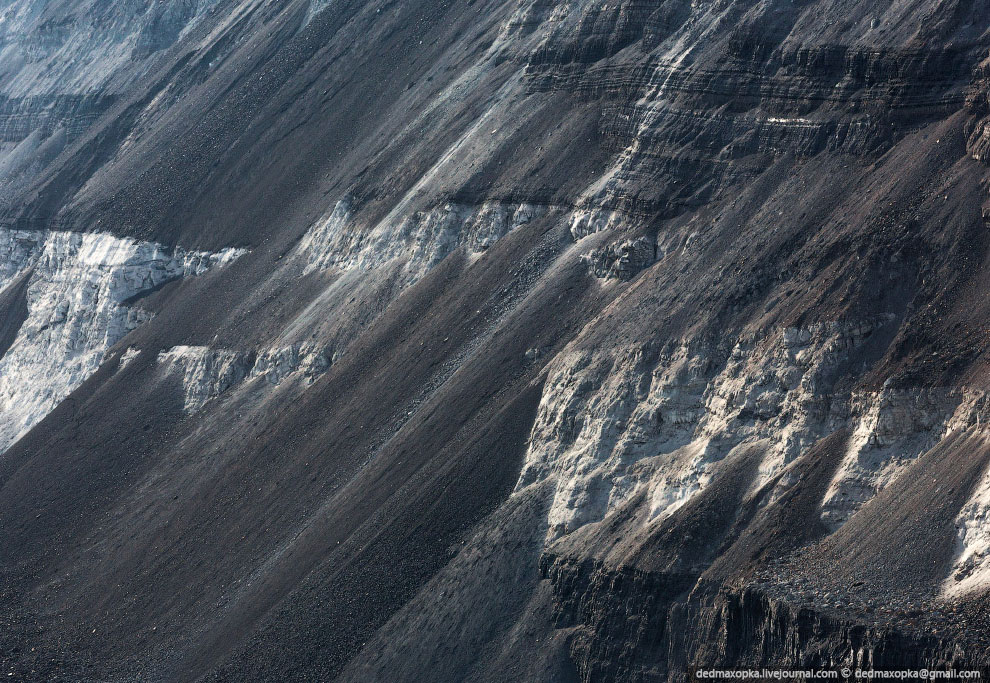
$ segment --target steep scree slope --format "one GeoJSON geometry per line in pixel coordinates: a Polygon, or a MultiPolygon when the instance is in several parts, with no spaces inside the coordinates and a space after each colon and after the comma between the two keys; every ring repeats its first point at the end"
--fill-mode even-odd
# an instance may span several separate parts
{"type": "Polygon", "coordinates": [[[0,431],[0,676],[37,681],[445,680],[682,681],[689,666],[990,667],[990,469],[988,358],[990,263],[990,9],[977,0],[476,0],[472,3],[299,0],[6,1],[0,8],[0,431]]]}

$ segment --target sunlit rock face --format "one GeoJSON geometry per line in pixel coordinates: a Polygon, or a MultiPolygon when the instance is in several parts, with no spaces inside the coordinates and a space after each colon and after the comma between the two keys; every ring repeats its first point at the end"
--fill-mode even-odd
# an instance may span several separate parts
{"type": "Polygon", "coordinates": [[[959,429],[980,429],[985,407],[982,392],[973,390],[921,389],[837,392],[834,371],[892,322],[888,317],[868,321],[783,329],[765,338],[750,338],[716,347],[688,340],[657,352],[647,348],[575,353],[558,356],[540,410],[518,488],[547,480],[556,481],[556,493],[550,511],[550,540],[602,519],[636,495],[646,493],[650,521],[668,516],[711,484],[719,462],[739,448],[758,444],[763,453],[753,491],[773,480],[816,442],[841,429],[851,433],[843,458],[820,505],[820,516],[834,531],[943,437],[959,429]]]}
{"type": "Polygon", "coordinates": [[[515,204],[492,201],[480,205],[448,204],[410,215],[391,214],[368,232],[355,228],[352,222],[352,201],[346,197],[338,202],[328,216],[321,220],[304,236],[299,248],[306,263],[306,272],[321,269],[366,269],[400,262],[410,284],[414,282],[456,249],[462,247],[475,254],[481,253],[507,234],[547,213],[549,207],[525,203],[515,204]]]}
{"type": "Polygon", "coordinates": [[[179,346],[159,353],[158,363],[166,376],[175,376],[180,379],[183,392],[183,407],[187,412],[194,413],[202,409],[211,401],[244,382],[259,379],[266,385],[277,386],[294,376],[306,383],[311,383],[327,371],[334,358],[329,351],[305,345],[296,345],[287,347],[264,350],[260,352],[242,352],[204,347],[179,346]]]}
{"type": "Polygon", "coordinates": [[[475,0],[471,2],[302,0],[8,0],[0,11],[0,670],[26,680],[682,682],[690,669],[990,668],[990,407],[990,231],[990,5],[972,0],[475,0]]]}
{"type": "Polygon", "coordinates": [[[5,449],[47,414],[99,367],[108,349],[151,316],[127,301],[173,280],[198,275],[234,260],[241,252],[232,249],[221,253],[189,252],[97,233],[6,231],[0,231],[0,295],[10,297],[13,304],[10,310],[22,310],[23,317],[0,361],[0,448],[5,449]]]}

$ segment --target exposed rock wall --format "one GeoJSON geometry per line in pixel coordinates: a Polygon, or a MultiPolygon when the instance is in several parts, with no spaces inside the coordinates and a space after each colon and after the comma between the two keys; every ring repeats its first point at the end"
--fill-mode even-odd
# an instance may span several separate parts
{"type": "Polygon", "coordinates": [[[181,381],[186,411],[193,413],[203,408],[207,403],[247,380],[261,378],[270,385],[277,386],[297,372],[308,382],[312,382],[329,368],[333,360],[332,354],[327,350],[305,345],[295,345],[287,347],[266,350],[259,352],[242,352],[206,347],[179,346],[160,353],[157,360],[166,375],[177,375],[181,381]]]}
{"type": "Polygon", "coordinates": [[[836,670],[849,669],[982,670],[990,663],[990,655],[985,648],[961,646],[957,634],[939,635],[918,627],[922,611],[913,617],[880,621],[875,613],[820,608],[821,599],[803,605],[768,593],[759,584],[743,589],[724,589],[702,583],[688,598],[686,593],[697,584],[698,576],[656,574],[640,571],[621,571],[599,565],[544,556],[541,566],[560,600],[556,619],[559,626],[584,625],[570,647],[582,681],[626,680],[644,683],[687,679],[690,668],[836,670]]]}
{"type": "Polygon", "coordinates": [[[30,138],[29,152],[49,161],[70,142],[77,139],[118,100],[121,94],[151,68],[155,55],[170,47],[209,15],[217,0],[186,0],[144,3],[125,2],[107,3],[91,0],[67,10],[34,0],[16,0],[0,8],[0,137],[0,189],[6,185],[9,196],[23,188],[40,168],[21,165],[16,168],[6,168],[18,151],[17,145],[30,138]]]}
{"type": "Polygon", "coordinates": [[[352,223],[352,199],[346,198],[337,202],[330,214],[306,233],[299,246],[299,252],[306,263],[306,272],[331,268],[347,269],[358,268],[366,269],[401,261],[410,283],[417,280],[456,248],[463,246],[473,253],[480,253],[510,232],[545,214],[550,207],[527,204],[515,204],[493,201],[477,206],[451,203],[411,215],[392,213],[370,231],[352,223]]]}
{"type": "Polygon", "coordinates": [[[70,137],[76,137],[113,103],[113,96],[102,97],[98,95],[67,95],[57,96],[53,99],[43,96],[14,99],[0,96],[0,143],[14,143],[22,141],[37,130],[44,139],[50,136],[57,130],[63,130],[70,137]]]}
{"type": "Polygon", "coordinates": [[[882,390],[878,392],[836,392],[839,367],[848,366],[874,335],[890,337],[897,324],[890,316],[857,323],[820,324],[808,329],[785,328],[762,338],[746,338],[716,346],[690,341],[658,348],[613,349],[608,352],[565,354],[555,360],[519,487],[550,477],[558,477],[557,501],[551,510],[551,527],[561,533],[600,519],[643,485],[651,491],[653,516],[666,515],[707,484],[710,466],[744,442],[770,440],[761,470],[766,482],[812,444],[837,429],[849,427],[853,434],[847,455],[823,504],[823,518],[838,526],[898,472],[903,465],[932,446],[949,429],[980,423],[982,408],[970,410],[981,394],[955,390],[882,390]],[[960,425],[954,417],[963,404],[970,407],[960,425]]]}
{"type": "Polygon", "coordinates": [[[688,666],[985,666],[990,564],[987,419],[988,69],[990,9],[974,0],[621,0],[208,2],[14,2],[0,11],[0,224],[40,230],[0,233],[0,439],[15,440],[0,462],[0,666],[38,680],[336,680],[683,680],[688,666]],[[230,247],[251,246],[250,258],[139,302],[163,283],[220,266],[241,252],[230,247]]]}
{"type": "Polygon", "coordinates": [[[634,240],[626,240],[619,243],[610,244],[605,248],[593,250],[581,257],[587,262],[592,273],[598,278],[614,278],[627,280],[653,263],[656,259],[657,246],[647,237],[641,237],[634,240]]]}
{"type": "Polygon", "coordinates": [[[100,366],[108,349],[132,330],[149,319],[150,315],[126,301],[172,280],[202,274],[212,267],[224,265],[241,254],[236,249],[217,254],[170,249],[96,233],[0,231],[0,289],[18,286],[18,276],[22,276],[27,315],[0,361],[0,451],[6,448],[41,419],[100,366]]]}

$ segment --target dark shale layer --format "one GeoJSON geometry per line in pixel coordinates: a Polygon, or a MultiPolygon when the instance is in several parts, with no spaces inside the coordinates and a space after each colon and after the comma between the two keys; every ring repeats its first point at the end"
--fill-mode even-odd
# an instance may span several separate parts
{"type": "MultiPolygon", "coordinates": [[[[55,248],[16,260],[62,232],[155,245],[169,255],[237,249],[236,258],[191,277],[149,278],[113,305],[131,313],[118,337],[88,326],[69,342],[104,355],[43,418],[0,455],[0,675],[19,681],[685,681],[691,667],[974,668],[990,672],[990,527],[988,349],[990,334],[990,6],[978,0],[476,0],[472,2],[312,0],[10,0],[0,7],[0,238],[0,364],[0,373],[18,374],[66,319],[62,300],[103,312],[83,284],[116,281],[115,262],[83,271],[55,248]]],[[[128,260],[128,277],[145,279],[148,263],[128,260]]],[[[0,421],[18,408],[0,394],[0,421]]]]}

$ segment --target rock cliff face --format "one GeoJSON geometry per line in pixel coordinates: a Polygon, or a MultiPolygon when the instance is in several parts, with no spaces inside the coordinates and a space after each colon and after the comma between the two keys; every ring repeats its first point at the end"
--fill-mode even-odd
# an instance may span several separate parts
{"type": "Polygon", "coordinates": [[[0,556],[0,676],[41,681],[425,680],[681,681],[692,667],[990,668],[990,448],[987,363],[990,271],[990,8],[975,0],[618,0],[478,0],[474,3],[292,0],[9,1],[0,4],[0,556]]]}
{"type": "Polygon", "coordinates": [[[92,233],[8,231],[0,235],[2,290],[6,299],[4,308],[6,339],[0,367],[0,446],[5,450],[80,385],[104,361],[108,349],[151,316],[132,301],[172,281],[206,272],[211,267],[225,264],[240,255],[235,249],[219,253],[189,252],[92,233]]]}

